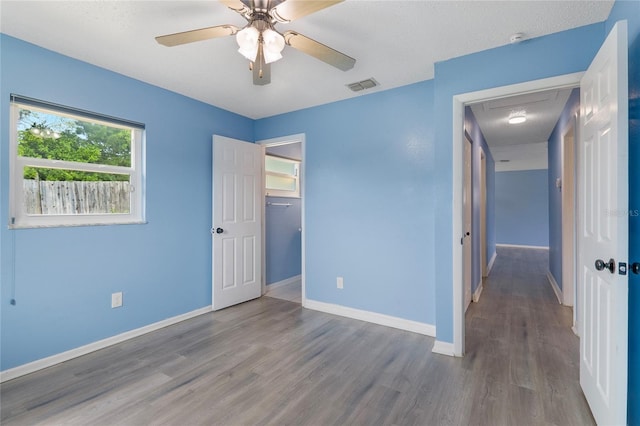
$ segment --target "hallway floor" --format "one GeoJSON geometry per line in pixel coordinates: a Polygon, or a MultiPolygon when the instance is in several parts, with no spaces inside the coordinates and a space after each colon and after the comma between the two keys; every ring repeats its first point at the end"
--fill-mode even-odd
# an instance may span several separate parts
{"type": "Polygon", "coordinates": [[[525,424],[588,425],[594,422],[579,384],[579,339],[571,330],[573,313],[571,308],[560,305],[546,276],[548,268],[548,250],[506,247],[497,247],[498,256],[489,277],[484,279],[484,289],[478,303],[472,303],[466,313],[466,355],[463,362],[478,376],[471,384],[474,398],[471,408],[473,421],[479,424],[525,424]]]}

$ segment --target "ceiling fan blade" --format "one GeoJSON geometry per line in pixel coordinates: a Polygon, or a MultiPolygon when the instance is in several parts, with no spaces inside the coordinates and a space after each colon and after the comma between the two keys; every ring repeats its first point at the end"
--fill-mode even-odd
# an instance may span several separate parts
{"type": "Polygon", "coordinates": [[[218,0],[222,3],[229,8],[235,11],[240,12],[241,12],[249,6],[247,4],[240,0],[218,0]]]}
{"type": "Polygon", "coordinates": [[[345,0],[289,0],[280,3],[271,9],[269,13],[277,22],[289,22],[302,17],[334,5],[345,0]]]}
{"type": "Polygon", "coordinates": [[[292,47],[318,59],[341,70],[346,71],[354,67],[356,60],[338,51],[294,31],[288,31],[284,33],[285,43],[292,47]]]}
{"type": "Polygon", "coordinates": [[[166,35],[160,36],[155,38],[158,43],[169,47],[194,42],[232,35],[238,32],[239,28],[232,25],[220,25],[222,26],[217,26],[188,31],[166,35]]]}

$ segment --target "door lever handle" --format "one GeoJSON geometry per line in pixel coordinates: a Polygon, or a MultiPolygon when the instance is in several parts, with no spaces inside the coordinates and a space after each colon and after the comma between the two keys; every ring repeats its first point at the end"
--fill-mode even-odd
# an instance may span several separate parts
{"type": "Polygon", "coordinates": [[[638,262],[634,262],[631,266],[631,271],[635,274],[640,274],[640,263],[638,262]]]}
{"type": "Polygon", "coordinates": [[[615,264],[616,264],[614,259],[610,259],[606,264],[602,259],[597,259],[595,262],[595,268],[599,271],[601,271],[605,269],[608,269],[612,274],[615,273],[615,264]]]}

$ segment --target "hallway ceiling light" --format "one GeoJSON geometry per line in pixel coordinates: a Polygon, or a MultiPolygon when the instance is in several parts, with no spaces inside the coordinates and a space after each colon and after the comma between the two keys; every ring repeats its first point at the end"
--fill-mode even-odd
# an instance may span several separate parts
{"type": "Polygon", "coordinates": [[[526,120],[526,111],[524,110],[513,110],[509,115],[508,120],[509,124],[517,124],[524,123],[526,120]]]}

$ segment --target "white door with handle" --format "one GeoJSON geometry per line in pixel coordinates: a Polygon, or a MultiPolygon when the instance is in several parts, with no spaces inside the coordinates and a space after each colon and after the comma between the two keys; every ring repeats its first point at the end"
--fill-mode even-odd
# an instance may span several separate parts
{"type": "Polygon", "coordinates": [[[579,249],[577,270],[580,332],[580,383],[597,424],[626,425],[627,400],[628,281],[625,268],[628,254],[628,96],[627,33],[626,20],[616,24],[581,80],[580,87],[581,93],[578,170],[579,217],[578,226],[578,239],[579,249]]]}
{"type": "Polygon", "coordinates": [[[262,225],[264,153],[263,146],[216,135],[213,138],[213,180],[212,209],[213,213],[212,226],[212,308],[217,310],[260,297],[262,289],[262,225]]]}

